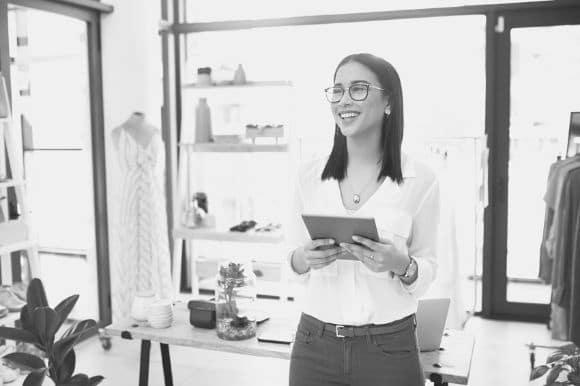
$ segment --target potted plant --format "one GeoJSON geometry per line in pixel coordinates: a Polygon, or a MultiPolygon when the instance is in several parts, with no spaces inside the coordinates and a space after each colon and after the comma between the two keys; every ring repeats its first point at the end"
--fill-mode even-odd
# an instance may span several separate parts
{"type": "Polygon", "coordinates": [[[547,358],[546,363],[533,369],[529,380],[533,380],[544,377],[544,386],[555,386],[580,385],[580,350],[575,344],[570,344],[561,347],[547,358]]]}
{"type": "Polygon", "coordinates": [[[218,337],[228,340],[240,340],[253,337],[256,333],[256,322],[255,318],[248,314],[256,297],[255,280],[255,276],[251,270],[246,271],[242,263],[228,262],[220,267],[217,278],[216,299],[216,324],[218,337]]]}
{"type": "Polygon", "coordinates": [[[30,282],[27,293],[27,303],[20,312],[20,328],[0,326],[0,337],[30,344],[36,347],[44,355],[39,356],[24,352],[14,352],[1,358],[16,367],[30,372],[24,381],[23,386],[41,386],[47,376],[58,386],[91,386],[98,385],[104,378],[100,376],[89,377],[85,374],[74,374],[76,358],[73,347],[82,337],[95,330],[97,326],[95,321],[91,319],[75,322],[56,339],[57,333],[74,307],[79,297],[78,295],[73,295],[63,300],[53,309],[48,306],[47,298],[41,280],[35,278],[30,282]]]}

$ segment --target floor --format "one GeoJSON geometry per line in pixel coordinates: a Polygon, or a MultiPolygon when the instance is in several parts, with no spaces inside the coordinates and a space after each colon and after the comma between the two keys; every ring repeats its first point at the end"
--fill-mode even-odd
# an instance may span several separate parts
{"type": "MultiPolygon", "coordinates": [[[[465,330],[474,335],[476,340],[473,358],[469,386],[496,385],[526,385],[529,374],[529,352],[525,344],[532,341],[537,344],[563,344],[549,338],[550,334],[545,325],[528,323],[485,320],[478,317],[472,317],[466,324],[465,330]]],[[[218,386],[256,386],[261,385],[276,386],[287,385],[288,369],[288,361],[268,358],[260,358],[202,350],[171,346],[172,366],[175,385],[218,386]]],[[[94,338],[80,344],[77,348],[77,372],[85,372],[89,375],[102,375],[106,377],[105,385],[138,385],[139,342],[113,338],[112,347],[109,351],[104,351],[98,339],[94,338]]],[[[151,355],[150,384],[154,386],[163,385],[159,345],[153,345],[151,355]]],[[[537,362],[544,361],[548,350],[537,349],[537,362]]]]}

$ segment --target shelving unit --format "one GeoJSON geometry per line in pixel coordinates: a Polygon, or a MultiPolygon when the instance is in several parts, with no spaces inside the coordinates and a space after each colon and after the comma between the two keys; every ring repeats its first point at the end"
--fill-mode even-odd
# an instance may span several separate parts
{"type": "MultiPolygon", "coordinates": [[[[20,209],[20,217],[15,220],[8,219],[0,223],[0,258],[2,265],[1,275],[3,284],[8,285],[12,283],[12,261],[10,253],[20,251],[26,251],[30,272],[30,278],[40,277],[40,268],[37,241],[34,235],[30,210],[24,178],[23,163],[23,158],[17,154],[17,132],[13,125],[13,118],[4,76],[0,73],[0,102],[2,114],[0,118],[0,134],[4,138],[0,143],[5,147],[10,173],[14,178],[0,182],[0,191],[9,188],[13,188],[15,192],[17,203],[20,209]]],[[[4,157],[4,149],[0,149],[0,156],[4,157]]]]}
{"type": "Polygon", "coordinates": [[[291,87],[293,82],[287,81],[275,81],[250,81],[243,84],[223,83],[218,83],[210,85],[200,85],[193,83],[187,83],[182,85],[183,88],[203,89],[204,90],[219,88],[219,89],[228,88],[234,88],[257,87],[291,87]]]}
{"type": "Polygon", "coordinates": [[[240,152],[244,153],[249,152],[284,152],[288,151],[288,144],[261,144],[241,143],[237,144],[215,143],[181,143],[179,146],[187,150],[195,152],[207,152],[230,153],[240,152]]]}
{"type": "Polygon", "coordinates": [[[176,238],[187,240],[205,240],[224,241],[237,242],[260,243],[278,243],[284,241],[284,235],[280,232],[257,232],[253,231],[243,232],[235,232],[224,230],[218,230],[211,228],[187,228],[183,227],[174,229],[173,235],[176,238]]]}
{"type": "MultiPolygon", "coordinates": [[[[221,134],[219,124],[222,117],[218,114],[228,114],[219,107],[225,105],[239,105],[241,109],[248,108],[255,115],[243,117],[249,123],[262,122],[266,123],[275,122],[284,125],[284,135],[279,138],[271,137],[258,137],[252,142],[244,138],[244,123],[240,122],[240,143],[222,143],[218,142],[202,143],[192,143],[194,138],[185,134],[179,146],[177,190],[179,196],[172,235],[174,243],[173,256],[173,269],[174,291],[178,296],[181,286],[181,259],[185,247],[191,267],[189,276],[193,293],[197,295],[199,288],[197,269],[197,263],[208,256],[199,255],[200,251],[194,243],[202,240],[229,243],[263,244],[275,249],[277,244],[281,244],[284,239],[283,229],[272,232],[230,232],[228,227],[236,224],[221,224],[217,218],[218,228],[186,228],[180,221],[182,208],[187,207],[185,197],[189,200],[192,194],[190,181],[197,171],[194,155],[206,153],[213,154],[207,156],[215,163],[215,154],[224,154],[232,163],[232,171],[239,163],[236,154],[241,154],[246,161],[249,153],[270,153],[289,154],[292,148],[290,139],[291,115],[285,115],[291,110],[268,111],[262,116],[260,110],[251,109],[259,101],[270,93],[283,96],[292,91],[293,83],[285,80],[273,80],[269,81],[249,81],[243,84],[235,84],[227,82],[204,86],[193,83],[182,84],[183,95],[182,102],[185,106],[195,106],[192,102],[197,98],[206,97],[213,100],[215,104],[211,111],[214,126],[214,134],[221,134]]],[[[182,133],[192,134],[195,130],[190,125],[195,121],[192,116],[182,128],[182,133]]],[[[209,165],[200,167],[207,171],[209,165]]],[[[206,157],[198,159],[202,164],[206,157]]],[[[283,287],[281,282],[278,287],[283,287]]],[[[219,258],[227,258],[227,255],[219,258]]]]}

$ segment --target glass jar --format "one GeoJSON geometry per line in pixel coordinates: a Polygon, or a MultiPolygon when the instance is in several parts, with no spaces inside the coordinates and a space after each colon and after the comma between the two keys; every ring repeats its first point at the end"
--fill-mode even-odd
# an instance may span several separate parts
{"type": "Polygon", "coordinates": [[[257,293],[256,292],[256,278],[249,263],[243,263],[228,261],[220,265],[216,281],[216,328],[218,337],[225,340],[241,340],[251,338],[256,335],[256,318],[254,310],[257,293]]]}

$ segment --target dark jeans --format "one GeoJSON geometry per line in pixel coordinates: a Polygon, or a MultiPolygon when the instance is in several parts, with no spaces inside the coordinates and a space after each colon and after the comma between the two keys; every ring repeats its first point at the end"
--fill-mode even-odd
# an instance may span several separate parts
{"type": "Polygon", "coordinates": [[[416,334],[416,320],[414,315],[381,326],[385,331],[377,335],[370,333],[366,335],[340,338],[336,336],[334,325],[327,324],[307,314],[302,314],[292,349],[289,374],[290,386],[307,386],[336,385],[363,386],[423,386],[425,382],[419,356],[416,334]]]}

